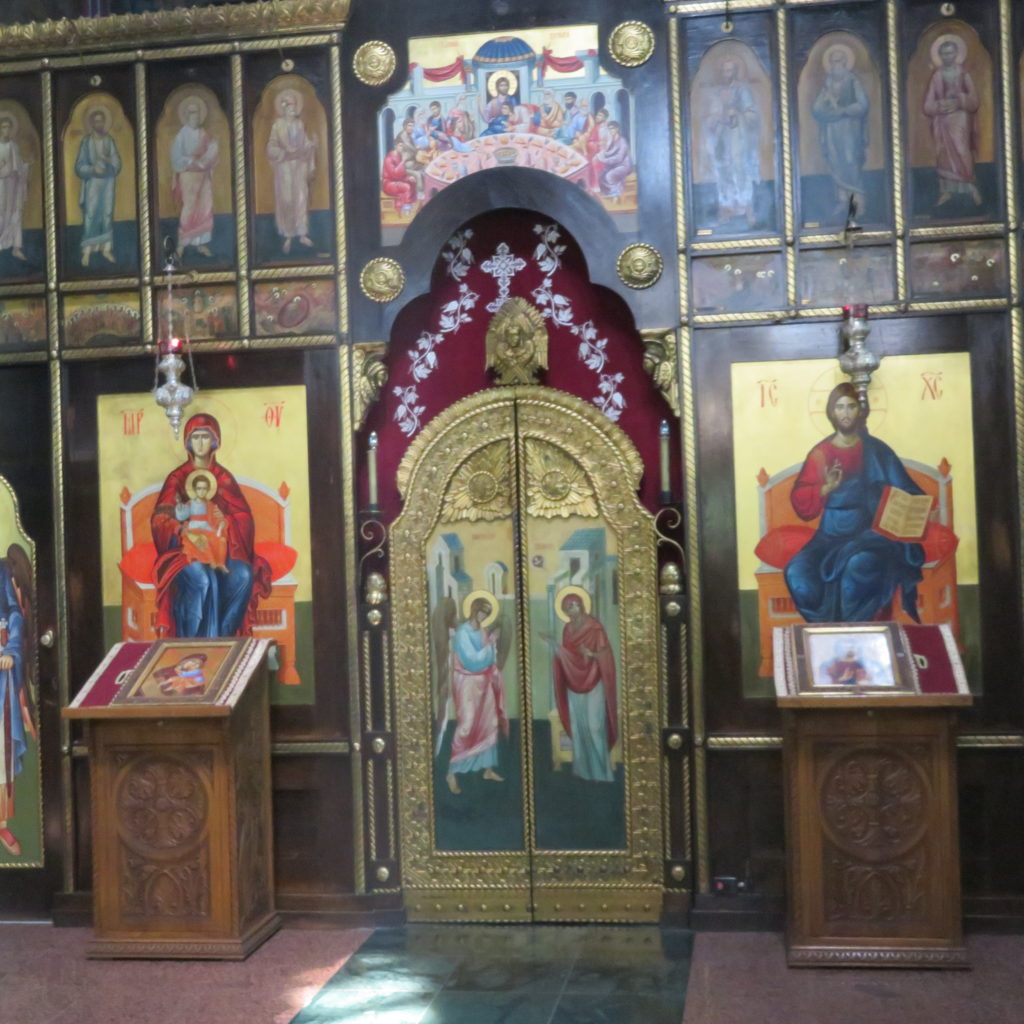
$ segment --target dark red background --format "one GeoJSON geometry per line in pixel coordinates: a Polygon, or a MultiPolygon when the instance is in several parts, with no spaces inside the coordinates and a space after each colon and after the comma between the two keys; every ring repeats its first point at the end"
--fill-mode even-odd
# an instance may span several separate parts
{"type": "MultiPolygon", "coordinates": [[[[423,332],[438,333],[442,307],[459,296],[460,283],[447,273],[448,264],[440,255],[432,275],[431,291],[410,301],[396,319],[388,350],[389,377],[380,401],[371,410],[358,440],[362,455],[359,488],[360,508],[367,507],[366,441],[371,431],[377,431],[380,517],[387,523],[401,510],[395,482],[396,470],[412,439],[403,433],[394,417],[400,402],[394,390],[416,385],[422,412],[420,429],[445,408],[475,392],[493,386],[491,375],[485,370],[485,335],[494,313],[485,308],[499,295],[499,282],[481,268],[502,242],[527,265],[510,280],[509,297],[520,296],[542,309],[532,294],[546,278],[533,255],[542,239],[534,226],[554,223],[538,214],[505,208],[484,214],[463,225],[472,232],[468,245],[475,259],[461,282],[479,296],[469,314],[472,320],[444,337],[436,349],[438,364],[427,379],[416,383],[411,372],[411,357],[423,332]]],[[[674,414],[643,368],[643,344],[626,303],[613,292],[590,282],[583,254],[567,231],[557,225],[560,245],[565,245],[560,267],[552,273],[551,291],[568,298],[576,325],[592,320],[599,338],[606,338],[607,361],[601,373],[624,375],[618,389],[626,403],[617,422],[638,449],[645,467],[639,498],[653,513],[659,506],[658,432],[661,419],[671,423],[673,494],[680,495],[679,460],[674,414]]],[[[578,355],[581,338],[547,318],[549,369],[541,381],[544,385],[573,394],[589,402],[598,395],[599,374],[588,368],[578,355]]]]}

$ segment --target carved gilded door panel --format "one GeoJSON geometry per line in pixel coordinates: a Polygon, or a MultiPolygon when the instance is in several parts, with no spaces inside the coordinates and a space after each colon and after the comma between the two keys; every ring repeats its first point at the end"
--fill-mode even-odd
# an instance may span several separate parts
{"type": "Polygon", "coordinates": [[[661,910],[660,712],[654,523],[635,497],[642,466],[628,438],[590,405],[564,393],[534,386],[481,391],[439,415],[411,446],[398,473],[405,508],[391,529],[395,659],[403,878],[411,920],[654,920],[661,910]]]}

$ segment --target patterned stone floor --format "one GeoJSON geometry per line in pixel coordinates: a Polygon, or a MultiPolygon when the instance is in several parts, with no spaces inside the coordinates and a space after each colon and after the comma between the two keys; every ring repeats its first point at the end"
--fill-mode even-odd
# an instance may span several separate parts
{"type": "Polygon", "coordinates": [[[652,927],[470,926],[411,925],[402,929],[377,931],[329,982],[291,1024],[662,1024],[678,1024],[683,1016],[693,933],[652,927]]]}
{"type": "Polygon", "coordinates": [[[5,1024],[374,1024],[532,1024],[681,1024],[1017,1024],[1024,1019],[1024,935],[969,935],[970,971],[787,969],[782,936],[771,933],[700,933],[692,944],[690,932],[642,928],[409,926],[398,930],[287,930],[279,932],[243,963],[148,961],[89,961],[84,953],[92,930],[0,921],[0,1020],[5,1024]]]}

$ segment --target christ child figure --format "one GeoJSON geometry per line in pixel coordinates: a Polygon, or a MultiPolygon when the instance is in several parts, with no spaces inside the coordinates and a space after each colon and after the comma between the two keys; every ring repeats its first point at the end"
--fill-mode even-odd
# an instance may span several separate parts
{"type": "Polygon", "coordinates": [[[226,524],[223,512],[212,502],[217,490],[217,482],[211,472],[200,469],[189,474],[184,483],[189,500],[177,503],[175,510],[176,517],[182,524],[180,535],[182,551],[192,561],[197,561],[226,572],[227,547],[226,524]]]}
{"type": "Polygon", "coordinates": [[[161,693],[168,696],[176,696],[199,695],[205,692],[207,684],[204,666],[208,656],[204,653],[198,652],[184,656],[175,666],[162,669],[156,673],[161,693]]]}

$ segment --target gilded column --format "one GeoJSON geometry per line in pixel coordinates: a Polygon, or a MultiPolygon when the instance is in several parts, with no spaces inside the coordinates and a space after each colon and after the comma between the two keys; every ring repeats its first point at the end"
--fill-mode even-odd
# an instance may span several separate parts
{"type": "Polygon", "coordinates": [[[237,294],[239,321],[239,334],[247,342],[251,335],[249,289],[248,202],[246,186],[245,129],[242,56],[234,53],[231,57],[231,74],[233,113],[232,122],[234,187],[237,259],[237,294]]]}
{"type": "Polygon", "coordinates": [[[154,339],[153,304],[151,290],[153,259],[148,180],[149,150],[147,106],[147,81],[145,64],[139,60],[134,66],[135,96],[138,148],[137,173],[138,216],[141,276],[140,298],[141,308],[142,339],[145,344],[152,344],[154,339]]]}
{"type": "MultiPolygon", "coordinates": [[[[340,44],[335,44],[329,48],[332,117],[333,127],[332,144],[336,249],[335,276],[341,346],[339,352],[340,382],[342,486],[342,504],[346,517],[343,531],[346,605],[352,609],[358,609],[360,600],[355,526],[358,520],[355,480],[357,469],[355,454],[355,423],[353,409],[353,351],[348,334],[348,299],[346,283],[346,229],[344,209],[342,122],[342,79],[340,44]]],[[[366,854],[365,801],[373,802],[374,793],[364,791],[372,766],[365,772],[360,748],[364,727],[363,716],[369,714],[371,708],[364,707],[357,681],[360,677],[359,638],[359,620],[356,614],[346,616],[347,675],[352,682],[349,689],[349,728],[354,750],[351,767],[353,790],[353,847],[355,870],[354,886],[357,893],[366,892],[366,854]]]]}
{"type": "Polygon", "coordinates": [[[895,236],[896,299],[899,304],[909,301],[909,291],[906,268],[907,242],[904,208],[904,168],[903,137],[900,113],[902,84],[899,45],[897,0],[887,0],[886,8],[892,150],[892,196],[895,236]]]}
{"type": "Polygon", "coordinates": [[[786,29],[786,10],[781,4],[776,11],[776,26],[779,78],[781,145],[783,160],[783,190],[784,236],[787,283],[787,305],[791,310],[797,307],[797,264],[793,168],[792,164],[790,111],[788,73],[788,37],[786,29]]]}

